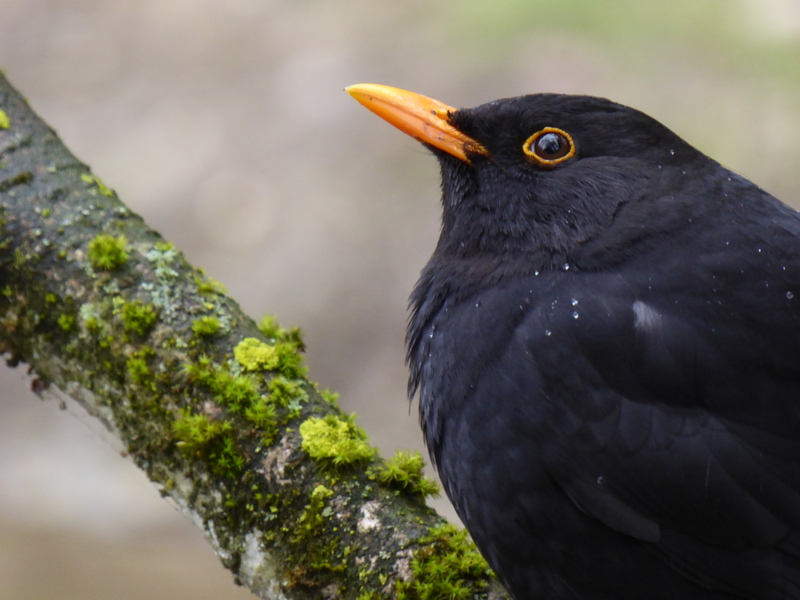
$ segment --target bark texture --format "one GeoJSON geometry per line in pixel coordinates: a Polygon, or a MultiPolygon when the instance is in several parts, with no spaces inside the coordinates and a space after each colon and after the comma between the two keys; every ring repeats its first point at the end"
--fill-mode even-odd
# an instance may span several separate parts
{"type": "Polygon", "coordinates": [[[12,367],[24,361],[36,372],[35,393],[54,385],[77,401],[122,441],[134,462],[201,527],[225,566],[259,598],[269,599],[352,598],[507,598],[467,540],[426,506],[412,480],[389,475],[357,426],[337,408],[334,400],[307,380],[302,364],[300,335],[268,322],[259,329],[223,291],[129,209],[61,143],[54,131],[37,117],[20,94],[0,75],[0,347],[12,367]]]}

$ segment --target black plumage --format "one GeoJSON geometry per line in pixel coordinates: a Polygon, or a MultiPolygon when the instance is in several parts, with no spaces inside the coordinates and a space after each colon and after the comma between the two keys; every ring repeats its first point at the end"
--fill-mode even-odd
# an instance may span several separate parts
{"type": "MultiPolygon", "coordinates": [[[[516,599],[646,600],[785,600],[800,599],[800,219],[796,211],[693,148],[661,124],[638,111],[601,99],[581,96],[533,95],[489,103],[472,109],[430,111],[464,152],[409,129],[430,147],[442,165],[443,215],[440,240],[414,291],[407,340],[411,395],[418,392],[423,433],[446,491],[483,554],[516,599]]],[[[367,90],[374,102],[381,88],[367,90]]]]}

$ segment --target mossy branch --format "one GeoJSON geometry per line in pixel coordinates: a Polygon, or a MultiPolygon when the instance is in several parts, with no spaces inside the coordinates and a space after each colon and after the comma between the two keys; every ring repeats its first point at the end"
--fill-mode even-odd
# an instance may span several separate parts
{"type": "Polygon", "coordinates": [[[465,537],[426,507],[421,497],[434,490],[420,476],[421,460],[402,455],[387,465],[380,460],[352,419],[340,412],[331,393],[318,391],[305,375],[299,331],[282,329],[270,318],[258,327],[218,285],[187,263],[179,251],[153,231],[61,144],[56,134],[31,111],[26,102],[0,74],[0,348],[11,366],[26,361],[36,373],[35,392],[54,385],[77,401],[121,440],[134,462],[201,527],[235,580],[263,599],[368,598],[507,598],[465,537]]]}

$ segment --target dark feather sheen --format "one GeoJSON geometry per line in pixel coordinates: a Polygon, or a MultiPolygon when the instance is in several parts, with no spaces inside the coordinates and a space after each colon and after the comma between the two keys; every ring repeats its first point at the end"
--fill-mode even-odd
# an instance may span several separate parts
{"type": "Polygon", "coordinates": [[[577,96],[535,95],[499,101],[454,113],[453,125],[485,146],[489,155],[475,154],[469,164],[434,149],[442,168],[443,210],[441,238],[412,295],[408,332],[409,394],[419,394],[421,423],[432,459],[457,510],[482,552],[517,600],[785,600],[800,599],[800,219],[794,210],[695,150],[662,125],[638,111],[601,99],[577,96]],[[524,141],[545,126],[567,131],[576,142],[576,156],[551,170],[540,169],[521,152],[524,141]]]}

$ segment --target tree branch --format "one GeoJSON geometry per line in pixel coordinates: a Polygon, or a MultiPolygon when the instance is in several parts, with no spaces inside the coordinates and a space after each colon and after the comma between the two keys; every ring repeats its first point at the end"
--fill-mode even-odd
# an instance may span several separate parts
{"type": "Polygon", "coordinates": [[[152,230],[61,144],[55,133],[32,112],[23,98],[0,76],[0,347],[13,367],[24,360],[35,371],[34,392],[55,385],[73,398],[123,442],[130,457],[202,530],[236,580],[263,599],[355,598],[508,598],[464,536],[426,507],[423,498],[428,489],[415,456],[400,457],[387,467],[352,420],[339,410],[333,397],[305,379],[299,332],[284,330],[268,319],[258,327],[214,281],[187,263],[179,252],[152,230]]]}

